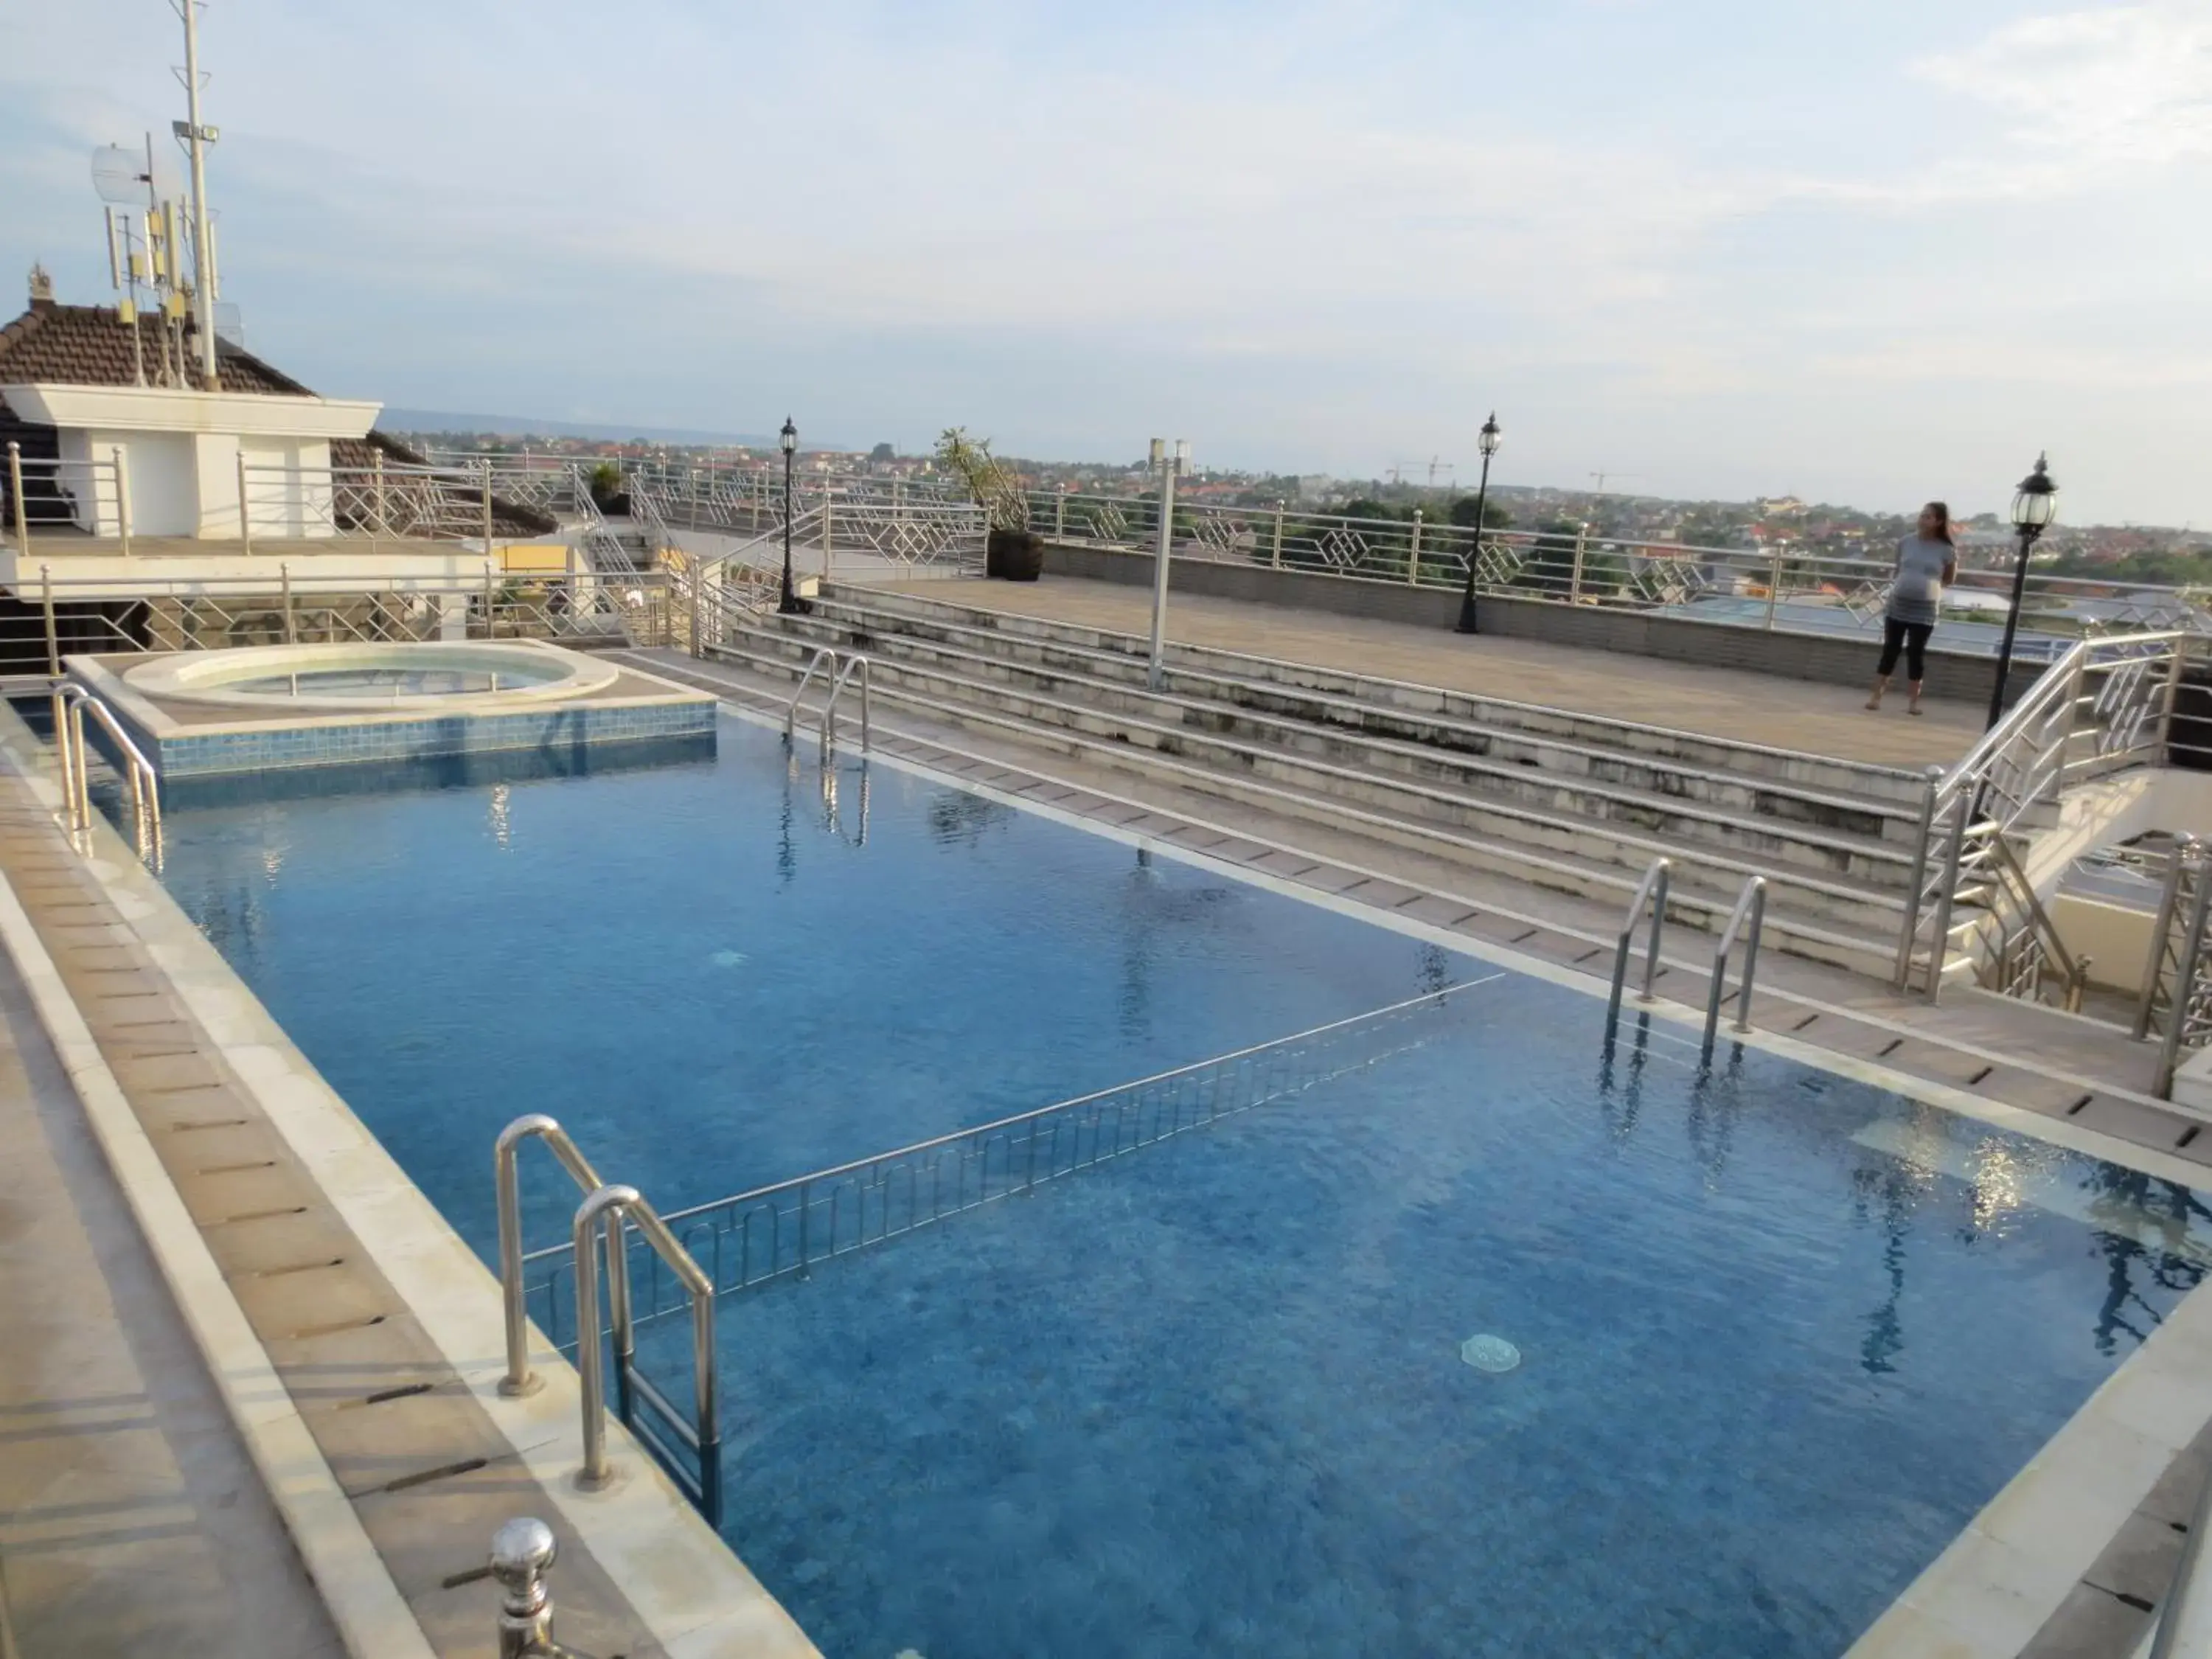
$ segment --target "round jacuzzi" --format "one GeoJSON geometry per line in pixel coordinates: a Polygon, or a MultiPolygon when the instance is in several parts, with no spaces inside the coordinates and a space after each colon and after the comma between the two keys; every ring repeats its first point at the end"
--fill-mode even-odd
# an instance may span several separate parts
{"type": "Polygon", "coordinates": [[[131,690],[158,702],[240,709],[341,712],[416,710],[440,708],[495,708],[573,697],[602,690],[620,677],[618,668],[571,652],[528,641],[319,644],[245,647],[175,655],[132,667],[123,677],[131,690]]]}

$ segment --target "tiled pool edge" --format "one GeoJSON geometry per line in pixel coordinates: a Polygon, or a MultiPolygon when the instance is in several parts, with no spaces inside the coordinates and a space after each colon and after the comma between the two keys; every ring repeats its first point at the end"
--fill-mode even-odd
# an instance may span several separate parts
{"type": "Polygon", "coordinates": [[[36,1018],[76,1097],[234,1425],[283,1522],[349,1654],[364,1659],[428,1659],[433,1651],[204,1243],[9,882],[0,873],[0,939],[22,981],[36,1018]]]}
{"type": "MultiPolygon", "coordinates": [[[[500,1432],[672,1659],[821,1659],[810,1640],[616,1419],[606,1425],[619,1478],[607,1490],[586,1494],[573,1484],[581,1461],[580,1403],[574,1370],[532,1326],[532,1364],[544,1386],[520,1401],[497,1393],[505,1363],[497,1280],[286,1035],[255,996],[103,818],[95,817],[88,868],[190,1011],[500,1432]]],[[[52,811],[60,795],[33,756],[40,747],[12,710],[0,713],[0,742],[18,781],[52,811]]],[[[408,1649],[380,1645],[362,1650],[362,1659],[406,1659],[408,1649]]],[[[270,1370],[267,1394],[291,1411],[289,1395],[270,1370]]],[[[162,1238],[149,1231],[149,1243],[170,1273],[162,1238]]]]}
{"type": "Polygon", "coordinates": [[[715,705],[696,691],[646,671],[625,666],[625,672],[665,688],[659,694],[618,696],[601,693],[519,710],[325,714],[274,726],[268,718],[189,726],[169,716],[95,656],[69,658],[70,676],[95,692],[132,733],[163,779],[228,776],[272,768],[289,769],[712,735],[715,705]]]}
{"type": "MultiPolygon", "coordinates": [[[[1850,1659],[2009,1659],[2049,1623],[2176,1458],[2212,1420],[2212,1285],[2191,1292],[1847,1651],[1850,1659]]],[[[1490,962],[1594,997],[1608,994],[1607,980],[1167,841],[878,748],[869,759],[1060,823],[1490,962]]],[[[1753,1047],[2008,1130],[2193,1188],[2205,1184],[2205,1169],[2152,1149],[1768,1031],[1758,1030],[1741,1039],[1753,1047]]],[[[1693,1032],[1702,1029],[1702,1011],[1662,999],[1648,1012],[1693,1032]]],[[[725,711],[749,723],[781,730],[781,719],[725,699],[725,711]]]]}

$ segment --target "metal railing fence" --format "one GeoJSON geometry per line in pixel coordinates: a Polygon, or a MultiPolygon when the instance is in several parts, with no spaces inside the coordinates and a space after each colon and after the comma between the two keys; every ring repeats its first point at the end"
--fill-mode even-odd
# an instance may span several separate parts
{"type": "MultiPolygon", "coordinates": [[[[669,1214],[668,1230],[704,1270],[720,1297],[805,1273],[837,1256],[864,1249],[1322,1085],[1423,1045],[1437,1033],[1428,1021],[1456,995],[1500,977],[1491,975],[1245,1049],[669,1214]]],[[[542,1249],[524,1257],[525,1293],[539,1328],[562,1348],[574,1346],[578,1328],[573,1245],[542,1249]]],[[[660,1273],[656,1255],[638,1252],[630,1277],[633,1316],[638,1322],[672,1316],[690,1305],[680,1287],[660,1273]]]]}
{"type": "Polygon", "coordinates": [[[667,645],[678,642],[676,579],[665,570],[545,574],[505,572],[489,561],[477,572],[437,579],[347,571],[319,560],[271,560],[266,574],[189,580],[71,576],[65,567],[45,566],[21,595],[27,603],[0,613],[0,672],[57,672],[64,655],[185,651],[276,643],[413,641],[443,639],[533,638],[571,644],[667,645]]]}
{"type": "Polygon", "coordinates": [[[5,529],[9,544],[21,558],[36,544],[43,553],[48,545],[66,549],[71,541],[85,536],[119,539],[127,553],[131,536],[129,467],[125,452],[116,447],[94,458],[74,459],[24,456],[17,441],[9,441],[6,453],[6,476],[0,479],[0,526],[5,529]]]}
{"type": "Polygon", "coordinates": [[[2212,930],[2212,858],[2197,837],[2185,833],[2172,843],[2132,1033],[2139,1040],[2156,1036],[2160,1048],[2153,1091],[2160,1098],[2171,1098],[2174,1076],[2186,1055],[2212,1044],[2212,953],[2207,953],[2208,930],[2212,930]]]}
{"type": "MultiPolygon", "coordinates": [[[[1482,530],[1417,514],[1411,520],[1364,519],[1288,507],[1231,507],[1182,501],[1173,508],[1172,556],[1456,589],[1474,568],[1477,593],[1627,609],[1776,630],[1878,637],[1894,566],[1887,550],[1846,556],[1789,544],[1729,549],[1594,535],[1590,531],[1482,530]]],[[[2153,628],[2212,633],[2212,592],[2062,577],[2030,570],[2016,656],[2031,660],[2055,656],[2069,640],[2100,632],[2153,628]]],[[[1055,540],[1148,553],[1157,543],[1160,506],[1152,499],[1031,491],[1028,498],[1031,528],[1055,540]]],[[[1995,652],[2007,606],[2011,569],[2008,563],[1962,570],[1945,596],[1945,648],[1995,652]]]]}
{"type": "Polygon", "coordinates": [[[1948,770],[1929,769],[1893,979],[1899,989],[1917,987],[1932,1000],[1937,997],[1955,944],[1953,925],[1957,905],[1987,906],[2000,880],[1995,842],[2022,836],[2073,787],[2126,766],[2165,759],[2184,669],[2205,641],[2193,633],[2167,630],[2076,641],[2045,671],[2002,720],[1948,770]]]}

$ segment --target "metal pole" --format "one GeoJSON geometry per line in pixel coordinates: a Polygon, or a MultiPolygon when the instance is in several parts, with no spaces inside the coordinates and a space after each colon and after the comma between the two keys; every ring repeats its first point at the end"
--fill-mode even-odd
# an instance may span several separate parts
{"type": "Polygon", "coordinates": [[[493,557],[493,517],[491,488],[491,473],[489,461],[481,462],[481,528],[485,555],[488,562],[493,557]]]}
{"type": "Polygon", "coordinates": [[[1279,500],[1275,507],[1273,520],[1271,555],[1271,568],[1281,569],[1285,526],[1285,504],[1279,500]]]}
{"type": "Polygon", "coordinates": [[[484,565],[483,582],[483,605],[485,621],[485,639],[495,639],[494,569],[492,562],[488,557],[484,565]]]}
{"type": "Polygon", "coordinates": [[[1783,559],[1784,544],[1778,541],[1770,563],[1767,599],[1764,625],[1766,631],[1773,631],[1783,577],[1783,559]]]}
{"type": "Polygon", "coordinates": [[[244,554],[250,556],[252,551],[252,533],[246,463],[242,449],[236,457],[237,497],[240,535],[244,554]]]}
{"type": "Polygon", "coordinates": [[[1966,834],[1977,802],[1962,791],[1954,798],[1957,817],[1948,838],[1944,872],[1938,893],[1925,995],[1930,1005],[1938,1003],[1944,971],[1947,966],[1950,924],[1959,881],[1966,834]]]}
{"type": "Polygon", "coordinates": [[[213,312],[216,295],[204,161],[205,146],[210,136],[200,121],[200,79],[197,62],[197,5],[194,0],[182,0],[179,7],[184,22],[185,52],[185,83],[187,94],[187,137],[193,198],[194,259],[195,266],[194,299],[203,384],[210,391],[221,390],[213,312]]]}
{"type": "Polygon", "coordinates": [[[2020,546],[1997,662],[1985,729],[1994,728],[2002,718],[2010,665],[2028,568],[2031,549],[2039,532],[2039,526],[2024,526],[2020,528],[2020,546]]]}
{"type": "Polygon", "coordinates": [[[1414,510],[1411,532],[1407,579],[1408,585],[1417,585],[1424,517],[1422,510],[1418,507],[1414,510]]]}
{"type": "Polygon", "coordinates": [[[1054,526],[1054,540],[1065,541],[1066,496],[1064,492],[1055,495],[1054,526]]]}
{"type": "Polygon", "coordinates": [[[1587,544],[1589,526],[1586,520],[1578,525],[1568,599],[1571,605],[1579,603],[1583,576],[1587,544]]]}
{"type": "Polygon", "coordinates": [[[2172,992],[2154,1092],[2160,1099],[2169,1099],[2183,1040],[2190,1022],[2190,1010],[2197,969],[2207,933],[2208,915],[2212,915],[2212,871],[2200,866],[2197,872],[2197,890],[2185,940],[2177,960],[2175,981],[2172,992]]]}
{"type": "Polygon", "coordinates": [[[1460,614],[1455,630],[1463,635],[1473,635],[1478,632],[1475,580],[1484,526],[1490,455],[1486,452],[1483,457],[1479,485],[1474,536],[1470,544],[1466,580],[1460,614]]]}
{"type": "Polygon", "coordinates": [[[572,1259],[574,1265],[577,1317],[577,1366],[580,1383],[583,1464],[577,1484],[587,1491],[605,1486],[611,1475],[605,1452],[604,1413],[604,1370],[599,1311],[598,1237],[608,1194],[628,1190],[605,1186],[586,1198],[575,1213],[572,1226],[572,1259]]]}
{"type": "Polygon", "coordinates": [[[825,481],[823,488],[820,546],[822,559],[821,580],[825,586],[831,577],[832,539],[832,496],[830,484],[825,481]]]}
{"type": "Polygon", "coordinates": [[[1148,687],[1154,691],[1161,690],[1164,682],[1164,623],[1168,598],[1176,459],[1159,440],[1152,441],[1153,457],[1160,475],[1159,523],[1156,554],[1149,653],[1148,687]]]}
{"type": "Polygon", "coordinates": [[[2195,836],[2185,833],[2176,837],[2169,849],[2169,864],[2152,933],[2148,960],[2131,1034],[2136,1041],[2148,1036],[2155,994],[2163,973],[2166,939],[2179,907],[2181,882],[2197,845],[2195,836]]]}
{"type": "Polygon", "coordinates": [[[2160,716],[2156,742],[2156,752],[2160,763],[2171,764],[2170,749],[2172,726],[2178,703],[2187,643],[2185,637],[2176,636],[2168,646],[2172,654],[2166,679],[2165,696],[2160,716]]]}
{"type": "Polygon", "coordinates": [[[492,1540],[488,1570],[501,1588],[497,1627],[498,1659],[538,1659],[556,1651],[553,1629],[554,1609],[545,1579],[557,1555],[557,1542],[550,1527],[536,1518],[519,1517],[504,1523],[492,1540]]]}
{"type": "Polygon", "coordinates": [[[283,611],[285,641],[288,645],[296,643],[296,626],[292,592],[289,572],[289,561],[280,564],[280,579],[282,585],[283,611]]]}
{"type": "Polygon", "coordinates": [[[43,612],[50,675],[58,678],[61,672],[61,661],[58,648],[58,628],[50,567],[42,564],[40,568],[43,612]]]}
{"type": "Polygon", "coordinates": [[[783,554],[781,592],[778,608],[781,613],[790,614],[799,610],[793,577],[793,449],[784,449],[783,513],[783,554]]]}
{"type": "Polygon", "coordinates": [[[129,514],[128,472],[124,450],[119,447],[111,447],[111,461],[115,486],[118,532],[122,556],[128,557],[131,552],[131,532],[129,514]]]}
{"type": "Polygon", "coordinates": [[[20,445],[17,441],[10,440],[7,445],[8,452],[10,489],[19,557],[27,559],[30,549],[27,520],[22,478],[20,445]]]}
{"type": "Polygon", "coordinates": [[[1931,764],[1927,768],[1911,874],[1907,890],[1907,908],[1899,941],[1893,980],[1894,987],[1902,992],[1909,980],[1912,945],[1916,937],[1920,907],[1923,898],[1931,830],[1937,793],[1945,771],[1942,766],[1931,764]]]}
{"type": "Polygon", "coordinates": [[[1647,1004],[1656,1000],[1654,991],[1669,889],[1671,866],[1662,862],[1654,890],[1647,949],[1639,1000],[1647,1004]]]}

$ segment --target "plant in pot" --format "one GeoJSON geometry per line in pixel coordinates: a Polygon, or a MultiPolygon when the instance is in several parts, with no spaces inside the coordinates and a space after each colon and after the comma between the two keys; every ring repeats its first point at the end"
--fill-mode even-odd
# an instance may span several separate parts
{"type": "Polygon", "coordinates": [[[1027,503],[1016,473],[990,452],[990,440],[971,440],[961,427],[945,429],[934,450],[936,461],[962,481],[976,503],[985,510],[988,529],[987,543],[987,574],[996,579],[1036,581],[1042,572],[1042,540],[1028,528],[1027,503]]]}

